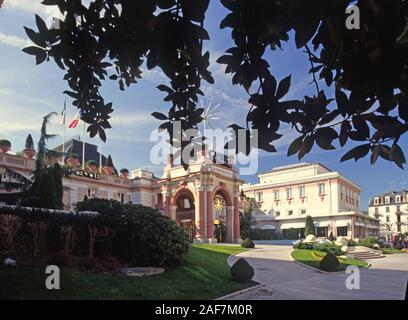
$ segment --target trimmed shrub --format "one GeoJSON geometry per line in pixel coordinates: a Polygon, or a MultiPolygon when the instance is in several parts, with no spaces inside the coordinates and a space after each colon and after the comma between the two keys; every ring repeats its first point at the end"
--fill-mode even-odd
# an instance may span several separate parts
{"type": "Polygon", "coordinates": [[[300,243],[298,243],[292,247],[295,249],[298,249],[313,250],[313,245],[308,243],[298,242],[300,243]]]}
{"type": "Polygon", "coordinates": [[[254,270],[246,260],[242,258],[240,258],[231,268],[230,270],[232,277],[236,280],[240,282],[247,282],[251,280],[253,278],[254,274],[254,270]]]}
{"type": "Polygon", "coordinates": [[[34,142],[32,137],[31,134],[29,134],[26,139],[25,144],[25,148],[28,149],[34,149],[34,142]]]}
{"type": "Polygon", "coordinates": [[[339,261],[335,255],[329,252],[329,253],[326,254],[320,262],[319,265],[319,269],[329,272],[336,271],[339,266],[339,261]]]}
{"type": "Polygon", "coordinates": [[[241,246],[244,248],[253,248],[255,247],[255,243],[249,238],[246,238],[246,239],[242,241],[241,246]]]}
{"type": "Polygon", "coordinates": [[[314,246],[313,244],[313,249],[327,253],[331,253],[337,256],[343,255],[344,253],[341,249],[341,248],[333,244],[315,244],[314,246]]]}
{"type": "Polygon", "coordinates": [[[380,246],[380,242],[378,238],[372,237],[367,237],[359,242],[358,245],[364,246],[367,247],[374,249],[378,249],[377,245],[380,246]]]}

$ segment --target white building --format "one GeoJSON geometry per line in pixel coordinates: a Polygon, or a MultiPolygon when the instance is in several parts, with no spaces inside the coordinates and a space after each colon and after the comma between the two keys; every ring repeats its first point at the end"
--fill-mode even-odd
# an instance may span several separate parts
{"type": "Polygon", "coordinates": [[[369,208],[369,215],[379,219],[380,223],[380,232],[381,236],[389,238],[393,234],[401,233],[403,234],[408,232],[408,191],[405,190],[401,191],[394,191],[375,196],[370,201],[369,208]]]}
{"type": "Polygon", "coordinates": [[[299,237],[303,237],[306,217],[310,215],[313,219],[316,229],[316,235],[320,237],[327,237],[332,233],[334,237],[345,236],[352,239],[365,237],[378,234],[379,227],[378,220],[359,210],[361,187],[339,173],[331,170],[321,164],[300,163],[298,164],[275,168],[268,172],[259,174],[259,184],[246,184],[241,187],[247,197],[255,198],[259,206],[255,211],[255,218],[260,228],[275,228],[275,232],[281,232],[284,237],[288,234],[288,229],[295,229],[299,237]]]}

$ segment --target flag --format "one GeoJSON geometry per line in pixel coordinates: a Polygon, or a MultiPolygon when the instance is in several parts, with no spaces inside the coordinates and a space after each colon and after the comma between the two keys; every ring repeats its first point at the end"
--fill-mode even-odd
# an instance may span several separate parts
{"type": "Polygon", "coordinates": [[[77,127],[80,120],[80,114],[78,111],[77,113],[73,119],[71,121],[68,127],[69,128],[75,128],[77,127]]]}
{"type": "Polygon", "coordinates": [[[66,101],[65,99],[63,110],[62,108],[61,115],[61,123],[64,127],[66,120],[66,101]]]}

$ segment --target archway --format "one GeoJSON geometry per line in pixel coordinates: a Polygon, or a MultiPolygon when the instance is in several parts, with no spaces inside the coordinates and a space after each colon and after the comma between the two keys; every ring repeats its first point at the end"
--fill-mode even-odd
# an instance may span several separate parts
{"type": "Polygon", "coordinates": [[[195,235],[195,205],[194,196],[191,191],[187,189],[183,189],[175,194],[173,201],[173,206],[175,209],[175,215],[174,219],[178,225],[186,229],[189,235],[190,242],[193,242],[195,235]]]}
{"type": "Polygon", "coordinates": [[[233,242],[233,224],[232,217],[233,213],[232,206],[232,200],[230,195],[228,191],[224,188],[221,187],[213,191],[213,209],[214,231],[214,236],[218,242],[233,242]]]}

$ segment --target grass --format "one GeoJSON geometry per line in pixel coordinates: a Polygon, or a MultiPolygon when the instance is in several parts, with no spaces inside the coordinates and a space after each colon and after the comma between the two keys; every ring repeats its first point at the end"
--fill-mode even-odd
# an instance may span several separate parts
{"type": "MultiPolygon", "coordinates": [[[[322,258],[324,257],[325,253],[317,250],[295,249],[291,254],[292,258],[299,262],[314,268],[319,269],[319,265],[322,258]]],[[[364,261],[355,259],[347,259],[338,257],[340,264],[336,271],[345,271],[347,267],[351,265],[356,266],[360,268],[367,267],[368,263],[364,261]]]]}
{"type": "Polygon", "coordinates": [[[394,254],[403,253],[402,250],[398,249],[390,248],[383,248],[382,250],[383,254],[394,254]]]}
{"type": "Polygon", "coordinates": [[[246,250],[238,246],[206,245],[192,245],[180,268],[157,275],[139,278],[128,278],[110,274],[96,274],[76,271],[68,269],[61,269],[61,289],[49,291],[45,287],[46,276],[43,269],[33,269],[23,268],[0,270],[0,298],[7,299],[150,299],[179,299],[183,300],[196,299],[212,299],[255,285],[255,282],[241,283],[234,281],[231,277],[228,265],[226,261],[228,256],[246,250]]]}

